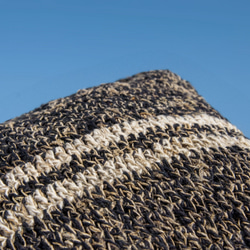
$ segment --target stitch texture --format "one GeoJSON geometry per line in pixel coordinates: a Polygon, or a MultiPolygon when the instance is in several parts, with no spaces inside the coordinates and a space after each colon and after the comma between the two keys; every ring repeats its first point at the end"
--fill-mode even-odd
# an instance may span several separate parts
{"type": "Polygon", "coordinates": [[[119,81],[81,90],[70,96],[52,101],[26,114],[0,124],[0,249],[6,249],[125,249],[250,249],[250,140],[239,130],[207,103],[188,82],[168,70],[156,70],[138,74],[119,81]]]}

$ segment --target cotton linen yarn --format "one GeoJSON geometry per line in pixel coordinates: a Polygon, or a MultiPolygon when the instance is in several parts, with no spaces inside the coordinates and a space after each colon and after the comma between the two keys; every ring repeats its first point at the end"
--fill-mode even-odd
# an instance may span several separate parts
{"type": "Polygon", "coordinates": [[[250,141],[234,126],[207,103],[188,82],[168,70],[157,70],[137,74],[128,78],[79,91],[73,95],[50,102],[26,114],[0,124],[0,249],[81,249],[96,250],[107,249],[111,250],[126,249],[250,249],[250,141]]]}

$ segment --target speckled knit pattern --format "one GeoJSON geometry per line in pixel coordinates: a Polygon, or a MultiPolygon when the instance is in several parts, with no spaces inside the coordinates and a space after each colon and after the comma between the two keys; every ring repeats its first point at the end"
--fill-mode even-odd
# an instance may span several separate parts
{"type": "Polygon", "coordinates": [[[107,249],[111,250],[172,249],[250,249],[250,141],[234,126],[209,105],[194,89],[189,83],[168,70],[161,70],[141,73],[119,81],[81,90],[71,96],[50,102],[35,110],[0,125],[0,249],[79,249],[96,250],[107,249]]]}

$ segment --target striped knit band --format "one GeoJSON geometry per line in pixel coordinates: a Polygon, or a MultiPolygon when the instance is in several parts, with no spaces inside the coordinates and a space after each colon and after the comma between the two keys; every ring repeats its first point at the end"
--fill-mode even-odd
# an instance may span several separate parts
{"type": "Polygon", "coordinates": [[[234,126],[209,105],[193,88],[189,83],[166,69],[138,74],[129,78],[79,91],[73,95],[50,102],[35,110],[0,125],[0,249],[242,249],[250,249],[250,141],[234,126]]]}

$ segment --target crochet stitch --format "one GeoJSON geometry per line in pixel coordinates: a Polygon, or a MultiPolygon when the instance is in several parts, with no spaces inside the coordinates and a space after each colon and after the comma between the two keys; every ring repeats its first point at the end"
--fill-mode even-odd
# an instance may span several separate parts
{"type": "Polygon", "coordinates": [[[138,74],[128,78],[79,91],[73,95],[50,102],[26,114],[0,124],[0,249],[86,249],[90,250],[117,249],[244,249],[250,248],[250,141],[234,126],[207,103],[188,82],[168,70],[157,70],[138,74]]]}

